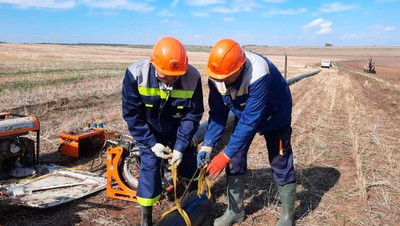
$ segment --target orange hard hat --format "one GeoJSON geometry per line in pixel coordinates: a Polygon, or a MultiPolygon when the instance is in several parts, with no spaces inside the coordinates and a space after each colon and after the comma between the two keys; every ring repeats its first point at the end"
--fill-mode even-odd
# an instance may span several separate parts
{"type": "Polygon", "coordinates": [[[188,66],[188,60],[185,49],[181,42],[175,38],[171,37],[164,37],[157,41],[154,46],[152,52],[150,56],[150,60],[154,67],[158,69],[162,73],[169,76],[179,76],[185,74],[187,70],[188,66]]]}
{"type": "Polygon", "coordinates": [[[206,69],[206,73],[212,78],[219,79],[223,79],[228,77],[233,74],[240,69],[245,62],[246,61],[246,57],[242,49],[239,44],[235,41],[231,39],[222,39],[215,44],[211,50],[210,53],[206,69]]]}

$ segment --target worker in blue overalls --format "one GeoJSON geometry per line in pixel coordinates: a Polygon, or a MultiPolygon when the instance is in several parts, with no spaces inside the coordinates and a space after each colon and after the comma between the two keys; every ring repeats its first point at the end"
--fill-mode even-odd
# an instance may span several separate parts
{"type": "Polygon", "coordinates": [[[247,155],[249,147],[254,137],[257,132],[263,135],[266,141],[273,177],[278,185],[282,207],[282,211],[278,225],[292,225],[294,204],[296,191],[295,174],[293,163],[293,155],[291,145],[291,122],[292,102],[290,90],[285,80],[273,63],[265,57],[255,53],[244,52],[236,41],[229,39],[223,39],[216,43],[210,53],[206,69],[209,78],[208,82],[210,91],[208,100],[210,108],[208,126],[202,147],[197,156],[198,165],[201,166],[210,160],[210,153],[223,133],[230,110],[235,116],[235,127],[226,148],[213,158],[207,169],[210,176],[216,178],[225,167],[226,172],[228,208],[225,213],[214,221],[214,225],[229,225],[233,223],[243,221],[245,216],[243,206],[244,184],[247,167],[247,155]]]}
{"type": "Polygon", "coordinates": [[[199,124],[200,120],[204,111],[201,81],[199,72],[193,66],[189,65],[185,49],[179,40],[171,37],[164,37],[155,43],[149,59],[140,60],[128,67],[126,71],[122,89],[122,104],[123,116],[128,125],[129,131],[139,145],[141,161],[137,193],[138,203],[142,206],[141,225],[152,225],[152,205],[159,200],[162,190],[162,183],[160,173],[161,160],[171,158],[170,164],[177,163],[180,176],[184,178],[191,179],[196,170],[196,157],[197,151],[195,146],[190,144],[199,124]]]}

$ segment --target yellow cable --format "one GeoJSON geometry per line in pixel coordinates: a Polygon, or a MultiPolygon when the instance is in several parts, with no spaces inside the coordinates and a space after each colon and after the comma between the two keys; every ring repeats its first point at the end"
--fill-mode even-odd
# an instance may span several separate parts
{"type": "Polygon", "coordinates": [[[178,210],[178,211],[182,216],[187,226],[191,226],[191,222],[190,219],[185,210],[183,210],[177,198],[176,191],[176,187],[177,181],[176,183],[177,177],[177,163],[174,163],[171,167],[171,171],[173,180],[174,190],[174,200],[175,206],[166,211],[162,214],[162,217],[174,211],[174,210],[178,210]]]}
{"type": "Polygon", "coordinates": [[[206,175],[206,169],[208,165],[207,163],[201,170],[199,174],[198,185],[198,189],[197,194],[200,195],[204,192],[204,189],[206,189],[207,194],[207,198],[210,199],[212,198],[211,191],[211,184],[207,176],[206,175]]]}
{"type": "MultiPolygon", "coordinates": [[[[176,163],[172,165],[171,170],[173,180],[174,188],[174,200],[175,206],[166,211],[162,214],[162,217],[174,211],[174,210],[178,210],[179,212],[182,216],[187,226],[191,226],[191,222],[189,217],[186,212],[182,208],[177,198],[176,191],[177,170],[177,165],[176,163]]],[[[206,164],[201,170],[199,174],[198,181],[198,187],[197,194],[200,195],[204,192],[204,189],[208,190],[207,191],[207,198],[211,200],[211,184],[209,180],[206,175],[206,169],[208,164],[206,164]]]]}

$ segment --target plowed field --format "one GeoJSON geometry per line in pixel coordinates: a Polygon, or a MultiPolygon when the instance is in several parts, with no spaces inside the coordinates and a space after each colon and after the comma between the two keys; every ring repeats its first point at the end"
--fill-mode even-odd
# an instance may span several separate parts
{"type": "MultiPolygon", "coordinates": [[[[297,177],[297,195],[295,215],[297,225],[397,225],[400,220],[400,111],[400,47],[250,47],[246,49],[266,55],[284,73],[284,52],[288,57],[288,78],[317,69],[322,59],[330,59],[334,66],[290,86],[294,102],[292,120],[293,131],[292,139],[297,177]],[[371,56],[376,64],[376,74],[365,74],[362,67],[371,56]]],[[[97,119],[101,120],[108,129],[124,134],[129,134],[121,113],[121,86],[125,70],[131,63],[150,54],[150,49],[116,46],[87,46],[0,44],[0,112],[7,111],[38,116],[41,123],[41,152],[40,159],[42,163],[55,163],[64,166],[87,166],[91,164],[91,158],[78,160],[60,155],[57,151],[60,131],[85,126],[97,119]]],[[[91,196],[55,208],[40,210],[11,205],[8,198],[0,197],[0,225],[135,225],[139,223],[140,210],[136,203],[108,198],[104,190],[91,196]]],[[[248,159],[249,168],[245,188],[245,204],[247,219],[241,225],[275,225],[279,217],[280,207],[276,186],[272,179],[264,139],[257,135],[251,146],[248,159]]],[[[216,203],[203,225],[212,225],[213,220],[221,215],[227,206],[222,175],[212,188],[216,203]]],[[[203,52],[188,52],[189,62],[201,72],[204,92],[206,110],[208,90],[204,71],[209,49],[204,48],[203,52]]],[[[157,220],[163,211],[173,204],[164,198],[155,206],[153,219],[157,220]]],[[[229,138],[227,133],[220,150],[229,138]]],[[[208,115],[206,111],[202,121],[206,121],[208,115]]],[[[98,171],[99,175],[105,175],[105,171],[98,171]]]]}

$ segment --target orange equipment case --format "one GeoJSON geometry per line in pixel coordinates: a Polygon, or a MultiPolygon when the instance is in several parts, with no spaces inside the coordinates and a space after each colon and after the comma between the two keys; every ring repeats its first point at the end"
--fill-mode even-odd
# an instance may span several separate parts
{"type": "Polygon", "coordinates": [[[37,137],[36,146],[36,153],[33,159],[33,165],[39,164],[39,160],[40,138],[40,125],[39,121],[36,117],[32,116],[27,116],[14,113],[6,112],[2,112],[4,113],[0,113],[0,139],[3,139],[11,137],[15,137],[27,134],[31,131],[36,132],[36,139],[37,137]]]}
{"type": "Polygon", "coordinates": [[[88,128],[80,132],[61,132],[60,135],[61,140],[60,141],[60,145],[59,150],[62,154],[74,157],[78,157],[83,154],[84,154],[85,150],[84,151],[82,147],[82,143],[84,140],[91,139],[96,139],[96,143],[97,141],[99,151],[104,144],[105,140],[105,133],[104,129],[96,128],[88,128]]]}

